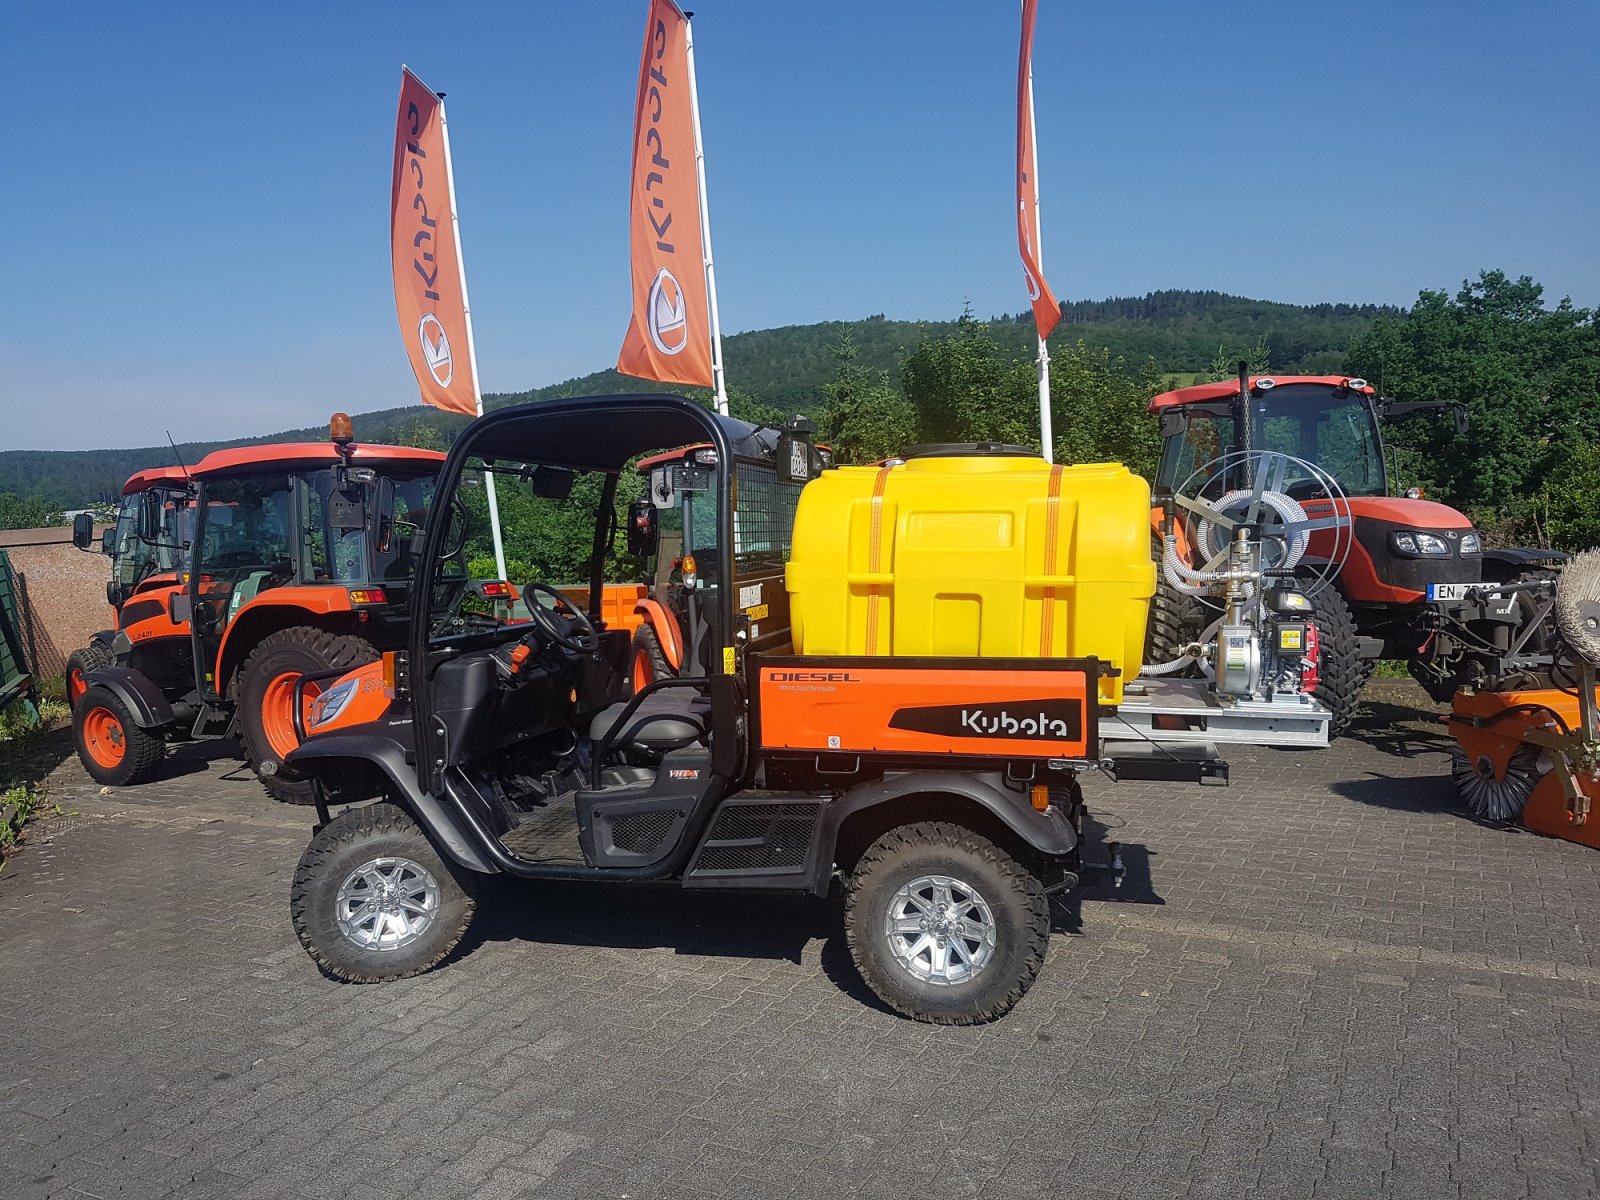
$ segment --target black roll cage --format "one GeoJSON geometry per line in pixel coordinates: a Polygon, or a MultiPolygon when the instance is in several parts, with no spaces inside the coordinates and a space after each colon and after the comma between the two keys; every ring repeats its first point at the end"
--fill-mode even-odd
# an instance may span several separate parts
{"type": "MultiPolygon", "coordinates": [[[[560,398],[495,409],[472,421],[451,446],[435,487],[434,506],[451,501],[457,493],[469,458],[478,457],[491,469],[499,459],[607,474],[598,511],[590,567],[589,616],[600,616],[604,583],[604,562],[611,534],[609,517],[621,472],[642,453],[697,442],[710,442],[722,462],[732,463],[737,447],[755,435],[755,426],[718,415],[683,396],[661,393],[560,398]]],[[[417,571],[427,576],[413,605],[407,643],[412,665],[412,699],[419,782],[424,792],[437,794],[442,786],[438,731],[434,721],[430,680],[431,614],[424,598],[433,594],[447,522],[428,522],[417,571]]],[[[733,561],[732,470],[717,472],[718,587],[716,591],[717,626],[726,642],[712,664],[719,673],[728,649],[735,649],[731,582],[733,561]]]]}

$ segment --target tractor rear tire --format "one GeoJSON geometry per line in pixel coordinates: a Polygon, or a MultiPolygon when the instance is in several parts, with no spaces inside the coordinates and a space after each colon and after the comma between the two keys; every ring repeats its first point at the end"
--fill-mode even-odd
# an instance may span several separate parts
{"type": "Polygon", "coordinates": [[[1329,727],[1330,741],[1347,733],[1357,713],[1363,689],[1377,665],[1362,658],[1355,623],[1346,601],[1334,587],[1326,586],[1312,597],[1319,644],[1319,682],[1312,695],[1332,714],[1329,727]]]}
{"type": "Polygon", "coordinates": [[[65,676],[65,692],[68,706],[74,708],[88,687],[86,676],[91,672],[114,664],[114,659],[108,647],[99,642],[92,642],[86,646],[73,652],[67,660],[65,676]]]}
{"type": "Polygon", "coordinates": [[[630,658],[632,691],[636,693],[652,682],[677,675],[669,663],[654,629],[647,623],[640,626],[634,633],[630,658]]]}
{"type": "MultiPolygon", "coordinates": [[[[1145,652],[1145,665],[1161,664],[1177,659],[1185,646],[1195,642],[1215,616],[1199,597],[1177,591],[1165,579],[1158,576],[1156,588],[1150,603],[1145,652]]],[[[1197,663],[1175,673],[1174,677],[1194,677],[1201,673],[1197,663]]]]}
{"type": "Polygon", "coordinates": [[[919,1021],[950,1025],[970,1025],[995,1020],[1009,1011],[1029,989],[1043,964],[1050,933],[1049,906],[1041,880],[1006,851],[970,829],[948,822],[923,822],[890,829],[868,848],[849,879],[845,905],[845,932],[851,954],[865,982],[890,1008],[919,1021]]]}
{"type": "MultiPolygon", "coordinates": [[[[262,639],[246,659],[238,683],[239,718],[246,760],[269,795],[285,803],[314,804],[318,798],[314,782],[284,768],[283,758],[298,745],[291,713],[294,683],[299,676],[333,670],[345,671],[376,661],[378,655],[371,645],[359,637],[335,634],[312,627],[302,626],[281,630],[262,639]]],[[[304,688],[304,698],[308,703],[334,680],[330,679],[304,688]]]]}
{"type": "Polygon", "coordinates": [[[139,726],[121,700],[109,688],[91,684],[83,692],[73,710],[74,738],[79,758],[90,777],[99,784],[119,787],[139,783],[148,777],[161,762],[165,752],[165,743],[139,726]]]}
{"type": "Polygon", "coordinates": [[[389,801],[347,809],[316,833],[296,867],[291,890],[291,920],[302,946],[325,974],[348,983],[377,983],[421,974],[446,959],[467,931],[476,910],[474,897],[407,812],[389,801]]]}

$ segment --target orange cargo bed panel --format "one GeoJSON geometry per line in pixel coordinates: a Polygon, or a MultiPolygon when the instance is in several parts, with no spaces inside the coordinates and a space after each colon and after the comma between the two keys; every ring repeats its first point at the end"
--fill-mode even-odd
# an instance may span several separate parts
{"type": "Polygon", "coordinates": [[[761,659],[757,669],[761,744],[767,750],[827,753],[1055,759],[1088,759],[1098,756],[1096,691],[1102,664],[1092,659],[806,657],[761,659]]]}

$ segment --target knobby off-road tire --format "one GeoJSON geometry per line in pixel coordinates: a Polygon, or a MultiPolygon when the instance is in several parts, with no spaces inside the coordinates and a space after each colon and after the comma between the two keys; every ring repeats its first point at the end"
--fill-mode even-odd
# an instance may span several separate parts
{"type": "Polygon", "coordinates": [[[631,683],[635,693],[651,682],[675,675],[661,646],[658,635],[649,624],[643,624],[634,632],[631,649],[631,683]]]}
{"type": "Polygon", "coordinates": [[[66,697],[68,704],[74,708],[88,687],[86,677],[90,671],[113,665],[114,659],[108,647],[98,642],[93,642],[75,651],[68,657],[65,676],[66,697]]]}
{"type": "MultiPolygon", "coordinates": [[[[378,655],[370,644],[358,637],[334,634],[311,627],[291,627],[266,636],[250,654],[242,668],[238,690],[240,725],[246,760],[270,796],[287,803],[315,804],[316,796],[313,782],[283,767],[283,757],[298,744],[291,719],[293,684],[300,675],[332,670],[347,670],[376,661],[378,655]]],[[[307,704],[336,680],[330,679],[304,689],[307,704]]]]}
{"type": "Polygon", "coordinates": [[[149,776],[161,762],[165,752],[164,743],[137,725],[132,715],[114,692],[102,686],[92,684],[83,692],[73,710],[74,737],[79,758],[90,777],[102,785],[125,786],[140,782],[149,776]]]}
{"type": "Polygon", "coordinates": [[[291,888],[291,919],[302,946],[327,975],[350,983],[377,983],[420,974],[441,963],[458,944],[474,918],[475,900],[404,809],[382,800],[375,804],[346,810],[316,834],[299,861],[291,888]]]}
{"type": "Polygon", "coordinates": [[[867,849],[848,884],[845,903],[845,931],[851,954],[866,984],[889,1006],[908,1017],[935,1024],[968,1025],[994,1020],[1009,1011],[1030,988],[1044,961],[1050,930],[1048,901],[1041,882],[1005,851],[971,830],[946,822],[922,822],[889,830],[867,849]],[[942,948],[936,944],[940,930],[947,932],[942,948]]]}
{"type": "Polygon", "coordinates": [[[1332,586],[1326,586],[1313,597],[1314,617],[1319,640],[1319,682],[1312,695],[1332,713],[1329,728],[1330,740],[1347,733],[1358,709],[1362,691],[1377,665],[1360,657],[1357,631],[1347,603],[1332,586]]]}

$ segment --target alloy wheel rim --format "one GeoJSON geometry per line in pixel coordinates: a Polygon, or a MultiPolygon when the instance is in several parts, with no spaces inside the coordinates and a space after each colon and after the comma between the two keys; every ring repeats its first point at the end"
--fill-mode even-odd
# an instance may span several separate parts
{"type": "Polygon", "coordinates": [[[409,945],[425,934],[437,918],[440,904],[440,889],[436,879],[423,865],[404,857],[382,857],[369,860],[351,871],[339,888],[335,901],[336,921],[342,936],[363,950],[394,951],[409,945]]]}
{"type": "Polygon", "coordinates": [[[908,881],[891,897],[884,916],[884,932],[896,963],[916,980],[939,986],[951,986],[968,982],[984,970],[993,957],[996,946],[997,925],[990,905],[973,886],[961,879],[946,875],[923,875],[908,881]]]}

